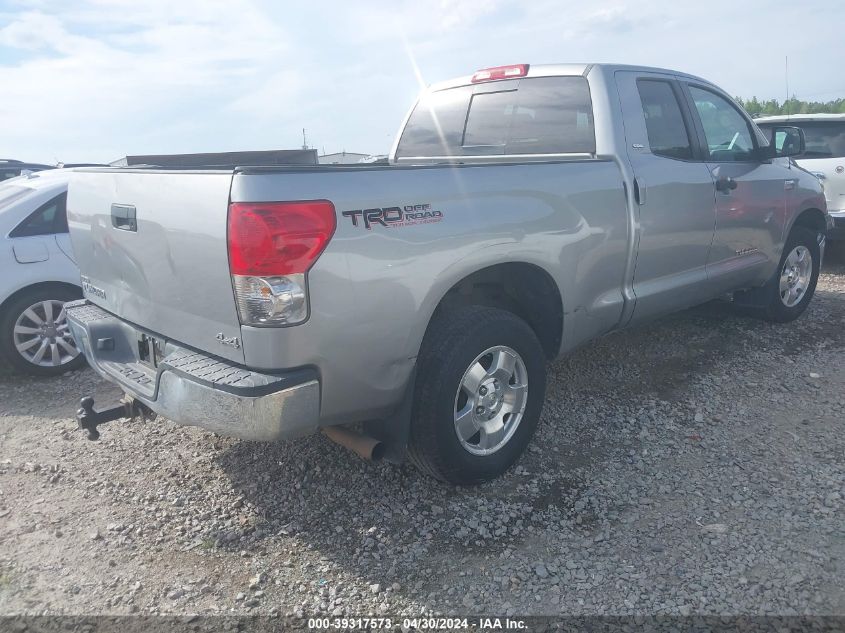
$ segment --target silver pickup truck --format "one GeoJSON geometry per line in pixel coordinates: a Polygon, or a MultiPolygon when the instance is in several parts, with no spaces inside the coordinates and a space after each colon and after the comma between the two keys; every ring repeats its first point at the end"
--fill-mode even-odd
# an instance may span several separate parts
{"type": "Polygon", "coordinates": [[[70,231],[86,299],[66,306],[73,334],[92,367],[127,393],[122,406],[98,412],[86,397],[76,415],[93,438],[100,423],[120,417],[160,414],[174,421],[256,441],[292,438],[322,430],[345,444],[376,455],[407,456],[427,473],[458,484],[497,477],[518,459],[536,429],[544,402],[545,363],[600,335],[725,295],[766,319],[786,323],[803,313],[814,292],[829,221],[819,180],[790,161],[787,152],[800,152],[804,137],[796,127],[778,129],[793,140],[777,150],[726,93],[703,79],[668,70],[614,65],[519,65],[485,69],[426,89],[405,120],[387,164],[194,170],[88,169],[76,173],[67,199],[70,231]]]}

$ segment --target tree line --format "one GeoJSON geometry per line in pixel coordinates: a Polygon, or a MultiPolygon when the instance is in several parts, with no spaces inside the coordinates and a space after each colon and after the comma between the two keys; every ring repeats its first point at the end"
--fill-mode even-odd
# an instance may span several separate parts
{"type": "Polygon", "coordinates": [[[756,96],[749,99],[735,98],[751,116],[764,116],[794,114],[836,113],[845,114],[845,97],[825,102],[799,100],[795,96],[782,102],[775,99],[764,101],[758,100],[756,96]]]}

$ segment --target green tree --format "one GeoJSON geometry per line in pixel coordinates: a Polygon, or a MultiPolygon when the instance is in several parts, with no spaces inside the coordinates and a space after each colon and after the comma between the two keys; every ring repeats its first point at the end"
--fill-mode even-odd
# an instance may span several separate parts
{"type": "Polygon", "coordinates": [[[761,101],[755,96],[749,99],[738,97],[736,99],[748,113],[755,117],[791,114],[811,114],[826,113],[845,114],[845,97],[825,102],[799,100],[795,95],[781,103],[776,99],[761,101]]]}

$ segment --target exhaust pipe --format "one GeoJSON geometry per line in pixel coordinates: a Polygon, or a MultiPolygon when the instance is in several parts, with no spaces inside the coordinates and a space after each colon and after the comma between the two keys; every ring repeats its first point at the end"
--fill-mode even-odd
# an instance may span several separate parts
{"type": "Polygon", "coordinates": [[[384,456],[386,451],[386,447],[384,443],[376,439],[339,426],[330,426],[321,429],[323,434],[332,441],[355,453],[362,458],[368,461],[380,461],[384,456]]]}

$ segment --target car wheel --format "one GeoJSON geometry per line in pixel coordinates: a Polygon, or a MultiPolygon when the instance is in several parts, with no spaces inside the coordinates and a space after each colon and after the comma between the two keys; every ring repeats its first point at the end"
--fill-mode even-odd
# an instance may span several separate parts
{"type": "Polygon", "coordinates": [[[814,294],[820,269],[821,260],[820,249],[816,232],[801,226],[795,226],[792,230],[787,240],[775,275],[763,289],[763,318],[775,322],[788,322],[794,320],[805,311],[814,294]]]}
{"type": "Polygon", "coordinates": [[[35,288],[22,294],[6,306],[0,320],[0,351],[9,363],[18,370],[37,376],[55,376],[80,367],[84,362],[84,357],[76,346],[71,335],[63,307],[63,303],[80,298],[82,294],[64,286],[50,285],[35,288]]]}
{"type": "Polygon", "coordinates": [[[521,455],[534,433],[540,418],[545,392],[545,358],[540,342],[526,322],[507,311],[486,307],[472,306],[445,312],[436,316],[427,333],[419,355],[412,413],[409,456],[417,467],[438,479],[458,484],[472,484],[492,479],[505,472],[521,455]]]}

